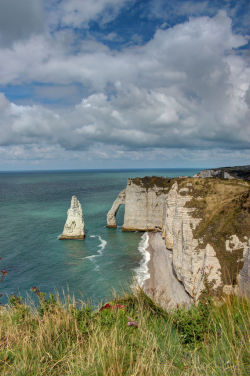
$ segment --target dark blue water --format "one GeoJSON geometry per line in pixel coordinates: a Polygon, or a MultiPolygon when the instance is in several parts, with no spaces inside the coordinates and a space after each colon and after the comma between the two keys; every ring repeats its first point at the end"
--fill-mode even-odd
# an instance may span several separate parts
{"type": "Polygon", "coordinates": [[[192,176],[198,169],[168,169],[164,170],[57,171],[37,172],[8,172],[0,173],[0,254],[2,258],[0,269],[7,269],[8,275],[0,285],[0,291],[3,295],[0,302],[5,303],[7,299],[6,295],[16,294],[24,297],[33,285],[45,292],[69,292],[78,299],[91,300],[94,304],[111,297],[113,290],[119,291],[126,288],[130,283],[136,269],[140,265],[141,255],[138,250],[138,245],[141,237],[141,233],[123,233],[120,227],[123,222],[123,210],[119,209],[118,218],[118,230],[106,229],[106,214],[120,190],[124,188],[129,177],[158,175],[172,177],[182,175],[192,176]],[[73,194],[77,196],[82,205],[86,231],[86,237],[84,241],[75,240],[59,241],[57,237],[62,232],[71,198],[73,194]]]}

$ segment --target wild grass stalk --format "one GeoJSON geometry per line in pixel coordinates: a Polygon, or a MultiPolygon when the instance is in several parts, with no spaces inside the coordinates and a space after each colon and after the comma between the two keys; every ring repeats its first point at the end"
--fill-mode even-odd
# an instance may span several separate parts
{"type": "Polygon", "coordinates": [[[12,298],[9,306],[0,308],[0,375],[9,376],[56,376],[100,375],[107,376],[148,376],[182,375],[188,376],[213,375],[247,375],[249,371],[249,301],[235,297],[230,297],[216,304],[211,301],[205,302],[193,307],[189,311],[181,309],[168,313],[164,312],[141,292],[116,298],[100,309],[93,309],[83,303],[80,307],[67,298],[63,304],[57,299],[40,295],[40,306],[35,308],[23,304],[20,300],[12,298]]]}

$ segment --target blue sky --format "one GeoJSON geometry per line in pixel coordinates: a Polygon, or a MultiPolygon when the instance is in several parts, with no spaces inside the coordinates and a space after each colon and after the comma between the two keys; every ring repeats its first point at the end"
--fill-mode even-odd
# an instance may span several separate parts
{"type": "Polygon", "coordinates": [[[244,164],[249,163],[250,127],[250,58],[249,49],[250,27],[250,6],[248,1],[215,0],[211,1],[113,0],[0,0],[0,170],[76,168],[205,167],[244,164]]]}

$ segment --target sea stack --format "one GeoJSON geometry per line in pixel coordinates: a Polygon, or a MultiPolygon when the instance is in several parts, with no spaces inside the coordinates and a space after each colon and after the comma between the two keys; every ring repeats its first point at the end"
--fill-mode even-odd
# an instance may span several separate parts
{"type": "Polygon", "coordinates": [[[69,239],[84,239],[85,235],[84,228],[84,223],[81,204],[80,203],[75,195],[73,195],[71,201],[71,203],[70,207],[67,212],[67,219],[64,228],[63,232],[59,238],[60,240],[69,239]]]}

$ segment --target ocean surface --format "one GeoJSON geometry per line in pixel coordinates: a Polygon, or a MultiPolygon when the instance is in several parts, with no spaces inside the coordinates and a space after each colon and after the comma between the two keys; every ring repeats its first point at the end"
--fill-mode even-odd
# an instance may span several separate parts
{"type": "Polygon", "coordinates": [[[13,294],[27,298],[27,294],[31,296],[30,287],[35,286],[45,293],[57,292],[61,295],[69,293],[79,299],[87,301],[94,305],[111,298],[114,291],[118,292],[126,290],[131,284],[136,275],[141,279],[145,270],[142,233],[130,233],[120,231],[123,223],[124,208],[120,207],[117,218],[118,229],[106,229],[106,215],[118,193],[125,187],[128,178],[148,176],[164,176],[173,177],[181,175],[193,176],[199,169],[153,169],[151,170],[92,170],[70,171],[16,172],[0,172],[0,255],[1,259],[0,270],[5,269],[8,274],[0,285],[0,291],[3,295],[0,300],[3,304],[7,302],[7,297],[13,294]],[[76,195],[82,205],[86,232],[86,240],[57,240],[63,229],[72,195],[76,195]]]}

